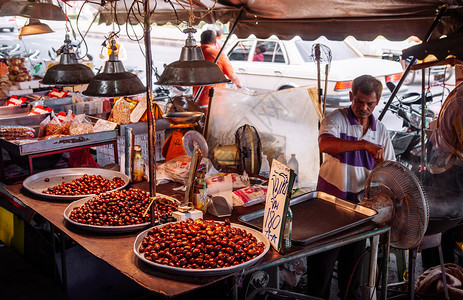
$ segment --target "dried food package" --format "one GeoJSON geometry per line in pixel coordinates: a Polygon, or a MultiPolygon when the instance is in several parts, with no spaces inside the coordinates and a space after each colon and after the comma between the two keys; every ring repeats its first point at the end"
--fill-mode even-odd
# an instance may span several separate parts
{"type": "Polygon", "coordinates": [[[26,139],[30,139],[34,138],[34,135],[35,131],[33,128],[26,126],[15,126],[17,125],[10,126],[6,125],[8,126],[0,126],[0,138],[2,138],[6,140],[15,140],[26,139]]]}
{"type": "Polygon", "coordinates": [[[39,131],[37,136],[40,138],[46,136],[46,128],[51,119],[50,116],[48,116],[43,120],[42,120],[39,126],[39,131]]]}
{"type": "Polygon", "coordinates": [[[70,127],[74,120],[74,115],[72,114],[72,110],[69,110],[67,114],[63,112],[58,113],[58,119],[60,120],[63,127],[63,134],[66,135],[70,135],[70,127]]]}
{"type": "Polygon", "coordinates": [[[29,74],[29,72],[25,64],[25,58],[7,58],[7,63],[9,72],[8,76],[10,81],[15,82],[19,82],[28,81],[32,80],[32,78],[29,74]]]}
{"type": "Polygon", "coordinates": [[[111,112],[110,121],[112,121],[120,125],[126,124],[130,123],[131,107],[129,103],[121,97],[120,99],[116,101],[111,112]]]}
{"type": "Polygon", "coordinates": [[[83,134],[92,133],[94,132],[93,126],[86,118],[84,114],[79,115],[75,116],[73,121],[69,128],[69,131],[70,135],[79,135],[83,134]]]}
{"type": "Polygon", "coordinates": [[[48,136],[55,135],[59,135],[63,134],[64,127],[61,124],[61,123],[54,113],[52,112],[50,121],[47,125],[45,129],[45,135],[48,136]]]}
{"type": "Polygon", "coordinates": [[[53,112],[53,110],[52,108],[48,108],[44,107],[41,105],[35,105],[32,109],[27,115],[27,116],[34,115],[45,114],[53,112]]]}

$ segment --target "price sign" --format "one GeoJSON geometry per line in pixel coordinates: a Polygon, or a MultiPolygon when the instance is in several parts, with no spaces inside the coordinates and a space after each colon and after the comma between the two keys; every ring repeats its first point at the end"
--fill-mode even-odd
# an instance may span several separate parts
{"type": "Polygon", "coordinates": [[[263,233],[269,240],[272,246],[278,251],[280,251],[282,247],[285,218],[289,204],[290,197],[289,197],[294,180],[294,171],[285,165],[274,159],[272,163],[269,179],[268,190],[267,189],[265,208],[263,226],[263,233]]]}

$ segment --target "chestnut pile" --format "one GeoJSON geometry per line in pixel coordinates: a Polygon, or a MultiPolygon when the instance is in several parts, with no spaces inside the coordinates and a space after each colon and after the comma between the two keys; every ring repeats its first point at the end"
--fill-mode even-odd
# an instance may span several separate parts
{"type": "MultiPolygon", "coordinates": [[[[100,226],[119,226],[140,224],[150,222],[151,216],[149,212],[143,217],[143,215],[148,208],[150,201],[148,192],[138,189],[131,188],[127,190],[121,190],[109,192],[93,197],[80,207],[76,207],[70,212],[69,217],[73,221],[84,224],[100,226]]],[[[172,212],[176,210],[176,204],[172,201],[161,197],[156,199],[153,205],[157,205],[157,212],[162,216],[171,216],[172,212]],[[169,205],[164,204],[169,201],[169,205]]]]}
{"type": "MultiPolygon", "coordinates": [[[[90,175],[84,174],[83,176],[75,179],[68,183],[64,182],[60,185],[50,187],[46,190],[42,191],[42,193],[54,195],[83,195],[98,194],[118,188],[125,185],[124,180],[119,177],[115,177],[111,180],[103,178],[101,175],[90,175]]],[[[48,178],[45,178],[46,183],[48,178]]]]}
{"type": "Polygon", "coordinates": [[[155,227],[148,231],[147,235],[143,240],[139,249],[146,259],[153,262],[174,267],[192,269],[211,269],[227,267],[238,265],[259,256],[263,252],[265,247],[264,243],[258,241],[256,237],[242,229],[231,227],[229,219],[225,219],[225,223],[221,223],[211,220],[205,220],[199,219],[195,221],[188,219],[177,223],[170,223],[160,227],[155,227]]]}

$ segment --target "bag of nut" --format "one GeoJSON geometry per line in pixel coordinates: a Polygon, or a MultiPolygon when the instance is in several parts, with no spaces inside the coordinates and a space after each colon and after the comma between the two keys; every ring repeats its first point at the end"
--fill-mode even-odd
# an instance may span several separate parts
{"type": "Polygon", "coordinates": [[[129,103],[125,100],[121,98],[116,101],[116,102],[113,107],[109,120],[121,125],[130,123],[131,107],[129,103]]]}

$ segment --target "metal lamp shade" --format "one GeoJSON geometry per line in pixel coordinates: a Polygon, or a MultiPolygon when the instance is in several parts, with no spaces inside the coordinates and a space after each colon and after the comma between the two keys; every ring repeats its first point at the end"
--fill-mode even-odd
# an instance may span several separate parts
{"type": "Polygon", "coordinates": [[[46,24],[41,23],[39,20],[35,19],[30,19],[29,23],[21,28],[21,30],[19,36],[33,35],[37,34],[41,34],[55,32],[46,24]]]}
{"type": "Polygon", "coordinates": [[[70,63],[63,63],[63,55],[72,56],[76,57],[74,53],[64,53],[61,57],[60,63],[49,68],[43,78],[42,83],[52,85],[64,85],[85,84],[89,83],[94,76],[95,76],[91,69],[86,65],[77,63],[77,61],[70,63]]]}
{"type": "Polygon", "coordinates": [[[21,9],[29,2],[26,1],[10,1],[1,6],[0,11],[0,16],[19,16],[20,14],[21,9]]]}
{"type": "Polygon", "coordinates": [[[209,85],[228,82],[230,81],[224,75],[218,66],[213,62],[205,60],[195,60],[193,61],[177,61],[170,64],[165,68],[157,83],[158,85],[179,86],[196,86],[209,85]]]}
{"type": "Polygon", "coordinates": [[[186,31],[190,34],[181,52],[180,59],[168,65],[164,70],[157,83],[158,85],[177,86],[199,86],[230,82],[225,76],[217,64],[214,63],[205,59],[200,47],[196,46],[196,42],[190,33],[194,32],[191,29],[186,31]]]}
{"type": "Polygon", "coordinates": [[[117,60],[108,60],[105,64],[104,72],[95,76],[90,82],[87,88],[83,93],[84,95],[100,97],[112,97],[132,95],[138,94],[146,92],[146,89],[139,78],[134,73],[126,72],[121,61],[116,59],[117,60]]]}
{"type": "Polygon", "coordinates": [[[59,21],[65,21],[66,17],[64,13],[61,8],[57,6],[50,3],[28,2],[20,11],[19,15],[25,17],[39,19],[59,21]]]}

